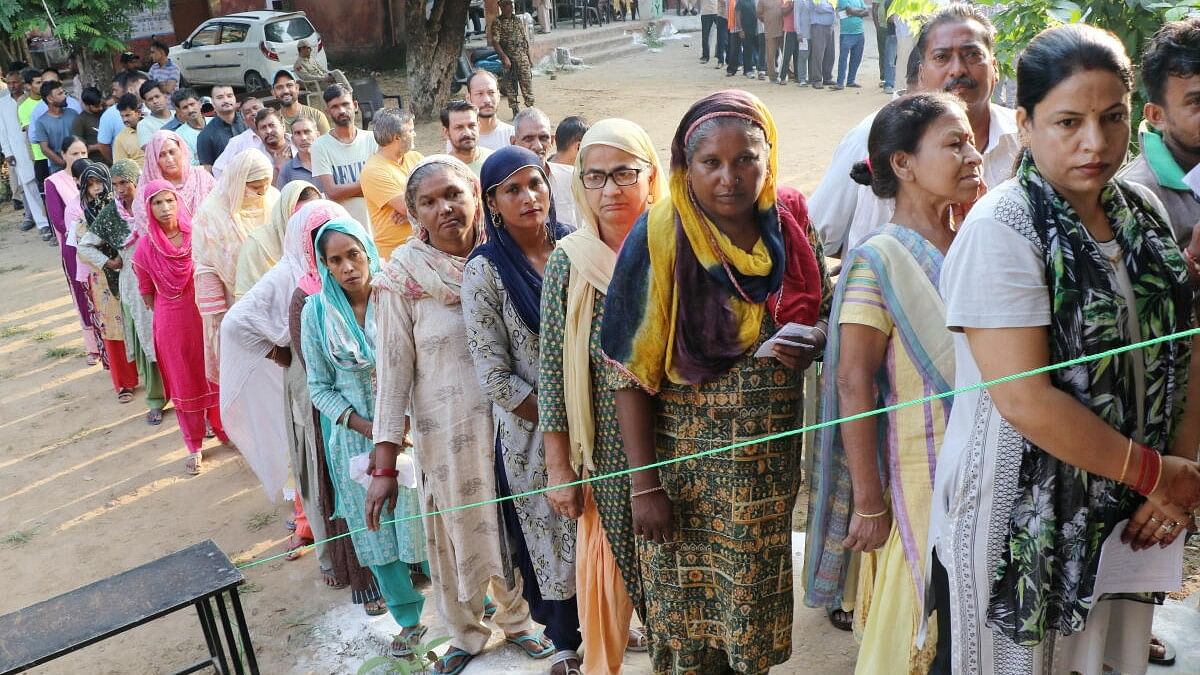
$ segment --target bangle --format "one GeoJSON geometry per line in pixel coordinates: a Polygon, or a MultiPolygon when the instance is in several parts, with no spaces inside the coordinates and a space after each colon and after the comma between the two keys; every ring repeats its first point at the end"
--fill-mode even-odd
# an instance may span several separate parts
{"type": "Polygon", "coordinates": [[[881,511],[873,514],[865,514],[861,512],[856,509],[854,512],[855,515],[861,518],[867,519],[871,519],[878,518],[885,516],[890,512],[890,508],[886,507],[881,511]]]}
{"type": "Polygon", "coordinates": [[[1127,447],[1127,451],[1118,483],[1126,483],[1125,477],[1132,451],[1133,443],[1132,437],[1130,436],[1127,447]]]}
{"type": "Polygon", "coordinates": [[[1132,488],[1139,494],[1148,497],[1156,489],[1161,478],[1162,466],[1162,456],[1147,446],[1139,445],[1142,456],[1142,460],[1138,480],[1132,488]]]}
{"type": "Polygon", "coordinates": [[[818,326],[814,325],[812,330],[818,331],[822,334],[823,342],[828,343],[828,336],[825,330],[818,326]]]}
{"type": "Polygon", "coordinates": [[[630,497],[632,498],[641,496],[649,494],[660,491],[664,491],[664,488],[661,484],[652,488],[634,492],[631,493],[630,497]]]}
{"type": "Polygon", "coordinates": [[[396,469],[377,468],[377,467],[369,474],[373,477],[378,477],[397,478],[400,472],[396,469]]]}

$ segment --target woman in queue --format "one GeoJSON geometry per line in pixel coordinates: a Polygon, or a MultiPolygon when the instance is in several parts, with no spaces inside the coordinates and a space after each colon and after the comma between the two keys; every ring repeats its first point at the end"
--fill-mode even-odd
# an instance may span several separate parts
{"type": "Polygon", "coordinates": [[[66,167],[50,175],[44,182],[47,217],[55,233],[63,268],[80,322],[88,365],[100,363],[102,346],[92,319],[90,290],[86,281],[79,281],[79,266],[76,249],[67,218],[68,211],[79,212],[80,191],[77,178],[72,172],[75,162],[88,156],[86,142],[75,136],[69,136],[62,142],[61,151],[66,167]]]}

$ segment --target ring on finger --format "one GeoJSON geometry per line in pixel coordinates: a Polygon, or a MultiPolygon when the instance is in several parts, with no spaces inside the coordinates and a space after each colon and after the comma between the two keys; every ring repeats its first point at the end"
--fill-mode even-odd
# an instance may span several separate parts
{"type": "Polygon", "coordinates": [[[1163,521],[1152,515],[1151,517],[1150,515],[1149,521],[1157,525],[1163,523],[1163,521]]]}
{"type": "Polygon", "coordinates": [[[1171,521],[1167,521],[1162,524],[1160,529],[1169,534],[1178,526],[1178,523],[1171,521]]]}

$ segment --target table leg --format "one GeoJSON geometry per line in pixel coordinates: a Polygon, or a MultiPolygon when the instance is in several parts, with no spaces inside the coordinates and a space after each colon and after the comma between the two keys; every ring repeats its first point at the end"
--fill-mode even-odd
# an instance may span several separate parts
{"type": "Polygon", "coordinates": [[[211,647],[215,649],[215,656],[219,661],[220,665],[219,672],[223,675],[229,675],[230,671],[228,662],[221,641],[221,637],[216,626],[211,607],[208,598],[204,598],[198,603],[202,616],[202,622],[207,626],[206,631],[212,635],[212,640],[211,647]]]}
{"type": "Polygon", "coordinates": [[[233,606],[234,612],[238,625],[242,641],[243,650],[245,654],[249,671],[251,675],[259,675],[259,671],[254,650],[237,589],[236,587],[229,590],[233,606]]]}
{"type": "Polygon", "coordinates": [[[229,618],[229,613],[225,605],[224,597],[221,593],[214,597],[220,616],[222,626],[226,637],[226,641],[230,648],[231,656],[237,675],[245,675],[245,671],[243,667],[242,659],[238,652],[238,647],[229,618]]]}
{"type": "Polygon", "coordinates": [[[216,648],[205,614],[204,607],[206,603],[199,599],[194,605],[196,609],[210,658],[210,660],[214,667],[218,667],[218,662],[216,648]]]}

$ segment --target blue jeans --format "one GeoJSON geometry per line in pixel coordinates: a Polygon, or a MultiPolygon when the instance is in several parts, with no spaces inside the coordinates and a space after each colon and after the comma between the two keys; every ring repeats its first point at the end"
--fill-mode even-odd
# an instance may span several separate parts
{"type": "Polygon", "coordinates": [[[710,33],[714,28],[716,32],[715,54],[719,64],[724,64],[727,50],[728,35],[727,20],[722,16],[715,14],[701,16],[702,28],[702,51],[701,58],[706,62],[710,57],[709,39],[710,33]]]}
{"type": "Polygon", "coordinates": [[[861,63],[865,44],[865,36],[862,32],[855,34],[841,34],[839,41],[839,53],[837,86],[855,83],[858,70],[861,63]],[[847,65],[850,67],[847,75],[847,65]]]}
{"type": "Polygon", "coordinates": [[[883,67],[883,79],[886,87],[891,88],[895,88],[895,79],[897,52],[897,39],[895,35],[888,35],[884,41],[884,45],[883,54],[881,58],[883,67]]]}

